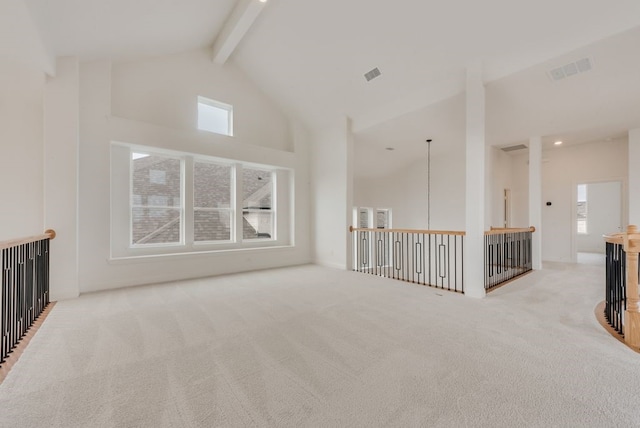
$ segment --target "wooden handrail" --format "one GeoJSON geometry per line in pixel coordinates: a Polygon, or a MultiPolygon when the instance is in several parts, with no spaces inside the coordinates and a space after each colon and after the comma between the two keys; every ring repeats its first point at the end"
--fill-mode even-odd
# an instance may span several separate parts
{"type": "Polygon", "coordinates": [[[527,228],[497,228],[491,227],[491,230],[487,231],[485,231],[485,236],[492,235],[496,235],[508,233],[536,232],[535,231],[535,226],[531,226],[527,228]]]}
{"type": "Polygon", "coordinates": [[[624,245],[624,240],[625,234],[623,233],[614,233],[616,234],[607,235],[603,235],[603,239],[608,243],[616,244],[620,245],[624,245]]]}
{"type": "Polygon", "coordinates": [[[57,236],[55,230],[51,229],[47,229],[42,235],[31,236],[27,237],[14,239],[0,242],[0,251],[5,249],[38,241],[45,239],[53,239],[57,236]]]}
{"type": "MultiPolygon", "coordinates": [[[[352,226],[348,227],[350,232],[361,231],[394,233],[413,233],[424,234],[447,235],[454,235],[465,236],[467,232],[463,231],[431,230],[405,229],[385,229],[363,228],[355,228],[352,226]]],[[[485,235],[495,235],[507,233],[535,232],[536,228],[533,226],[526,228],[497,228],[491,227],[491,231],[485,231],[485,235]]]]}
{"type": "Polygon", "coordinates": [[[350,225],[349,230],[350,232],[361,231],[379,232],[392,233],[412,233],[423,234],[446,235],[454,235],[465,236],[467,232],[461,231],[454,231],[432,230],[425,230],[403,229],[390,229],[356,228],[350,225]]]}

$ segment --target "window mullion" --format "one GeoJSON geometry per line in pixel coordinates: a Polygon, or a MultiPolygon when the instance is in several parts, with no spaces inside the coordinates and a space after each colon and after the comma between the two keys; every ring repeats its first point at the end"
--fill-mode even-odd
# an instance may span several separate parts
{"type": "Polygon", "coordinates": [[[183,193],[182,208],[184,215],[184,227],[185,245],[190,246],[193,244],[194,240],[194,161],[192,156],[186,156],[184,162],[183,185],[183,193]]]}
{"type": "Polygon", "coordinates": [[[272,235],[272,239],[277,240],[278,238],[278,217],[276,214],[276,208],[278,205],[278,196],[279,194],[278,189],[280,181],[279,180],[278,175],[275,171],[271,173],[272,177],[272,187],[271,213],[272,235]]]}
{"type": "Polygon", "coordinates": [[[242,208],[243,200],[242,196],[243,194],[242,165],[238,163],[234,165],[233,172],[233,202],[232,206],[234,210],[233,214],[235,219],[234,227],[235,237],[234,241],[241,244],[243,241],[243,206],[242,208]]]}

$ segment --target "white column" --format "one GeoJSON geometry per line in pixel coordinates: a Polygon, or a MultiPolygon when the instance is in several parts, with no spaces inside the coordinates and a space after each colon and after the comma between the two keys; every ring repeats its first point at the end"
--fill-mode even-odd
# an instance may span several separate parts
{"type": "Polygon", "coordinates": [[[629,224],[640,226],[640,169],[636,166],[640,164],[640,128],[638,129],[629,130],[628,143],[628,188],[629,224]]]}
{"type": "Polygon", "coordinates": [[[351,265],[350,242],[351,234],[348,230],[351,220],[353,184],[352,154],[353,148],[349,119],[344,117],[335,121],[334,125],[315,133],[311,150],[311,189],[314,201],[312,210],[314,249],[314,262],[318,264],[341,269],[350,269],[351,265]]]}
{"type": "Polygon", "coordinates": [[[542,268],[542,180],[541,171],[542,149],[541,137],[531,137],[529,143],[529,226],[534,226],[536,230],[532,236],[532,257],[533,269],[538,270],[542,268]]]}
{"type": "Polygon", "coordinates": [[[56,76],[48,79],[45,87],[44,106],[44,219],[45,228],[53,228],[58,235],[51,241],[50,270],[51,300],[77,297],[79,293],[78,264],[78,195],[79,111],[79,64],[77,58],[58,58],[56,76]]]}
{"type": "MultiPolygon", "coordinates": [[[[347,227],[352,225],[353,217],[354,195],[354,137],[352,127],[352,120],[347,117],[346,159],[346,210],[345,209],[346,223],[347,227]]],[[[353,270],[353,240],[352,233],[346,231],[346,266],[347,270],[353,270]]]]}
{"type": "Polygon", "coordinates": [[[484,279],[484,269],[485,187],[485,91],[482,76],[482,69],[480,65],[467,68],[466,95],[466,230],[464,258],[464,279],[465,295],[472,297],[481,298],[485,296],[484,279]]]}

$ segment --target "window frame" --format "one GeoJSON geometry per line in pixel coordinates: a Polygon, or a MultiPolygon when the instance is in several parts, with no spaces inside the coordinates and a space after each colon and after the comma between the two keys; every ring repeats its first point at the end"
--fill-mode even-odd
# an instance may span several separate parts
{"type": "Polygon", "coordinates": [[[373,228],[380,229],[391,229],[392,227],[392,209],[390,208],[376,208],[375,211],[375,227],[373,228]],[[378,222],[380,214],[382,214],[385,218],[385,225],[382,227],[379,226],[378,222]]]}
{"type": "Polygon", "coordinates": [[[577,185],[576,190],[577,197],[576,198],[576,216],[575,220],[576,234],[582,236],[589,234],[588,217],[588,183],[582,183],[577,185]],[[579,219],[578,206],[579,203],[584,203],[584,219],[579,219]],[[580,187],[584,185],[584,200],[580,200],[580,187]],[[584,230],[582,231],[580,230],[579,223],[582,221],[584,224],[584,230]]]}
{"type": "Polygon", "coordinates": [[[225,158],[198,153],[192,153],[148,146],[112,141],[111,145],[110,242],[110,260],[114,261],[144,257],[183,255],[227,251],[266,249],[274,247],[289,247],[295,245],[294,227],[295,217],[294,188],[295,172],[293,167],[282,162],[278,165],[225,158]],[[182,229],[180,243],[155,243],[132,245],[132,226],[131,222],[133,201],[132,193],[133,161],[132,156],[133,152],[182,159],[181,196],[182,229]],[[195,241],[194,232],[194,206],[195,202],[194,167],[195,162],[211,163],[232,166],[234,173],[230,179],[234,187],[232,213],[234,241],[195,241]],[[241,172],[243,167],[254,168],[270,171],[272,175],[272,222],[273,234],[271,238],[243,239],[242,232],[242,177],[241,172]]]}
{"type": "Polygon", "coordinates": [[[227,163],[195,156],[192,158],[193,170],[191,176],[195,183],[195,163],[201,163],[222,166],[230,166],[230,200],[228,209],[200,207],[195,207],[196,191],[196,186],[192,185],[193,203],[189,206],[192,211],[191,220],[192,218],[191,226],[195,228],[195,214],[196,210],[212,211],[217,211],[228,210],[230,218],[230,240],[204,240],[200,241],[195,239],[195,229],[192,241],[194,246],[200,245],[217,244],[231,244],[237,242],[236,212],[237,208],[236,198],[237,192],[236,178],[238,166],[237,162],[227,162],[227,163]]]}
{"type": "Polygon", "coordinates": [[[231,137],[233,137],[234,133],[233,124],[233,105],[209,98],[202,96],[197,96],[197,129],[203,131],[231,137]],[[210,107],[224,111],[227,115],[226,125],[227,127],[227,131],[226,133],[214,131],[214,130],[201,127],[200,118],[200,104],[210,107]]]}
{"type": "MultiPolygon", "coordinates": [[[[240,200],[237,205],[241,208],[241,217],[243,221],[245,212],[250,213],[254,212],[257,213],[263,213],[267,212],[271,214],[271,237],[244,238],[244,228],[241,226],[242,234],[242,241],[253,242],[276,240],[277,234],[276,198],[277,194],[276,190],[277,188],[277,176],[276,171],[246,164],[239,168],[238,179],[242,181],[242,197],[244,197],[244,171],[247,169],[252,169],[256,170],[269,171],[270,175],[271,189],[271,206],[268,210],[242,207],[244,200],[240,200]]],[[[241,195],[239,191],[237,195],[241,195]]]]}
{"type": "Polygon", "coordinates": [[[140,150],[136,150],[131,147],[129,158],[129,236],[128,242],[130,248],[174,247],[179,246],[183,246],[185,241],[185,172],[185,161],[184,157],[140,150]],[[148,205],[134,204],[133,192],[134,188],[133,182],[134,178],[134,160],[136,160],[133,156],[134,153],[143,154],[150,156],[159,156],[180,161],[180,204],[178,208],[166,206],[150,206],[154,208],[175,209],[179,210],[180,228],[180,238],[177,242],[155,243],[143,243],[141,244],[133,242],[133,224],[134,220],[133,211],[136,208],[151,207],[148,205]]]}

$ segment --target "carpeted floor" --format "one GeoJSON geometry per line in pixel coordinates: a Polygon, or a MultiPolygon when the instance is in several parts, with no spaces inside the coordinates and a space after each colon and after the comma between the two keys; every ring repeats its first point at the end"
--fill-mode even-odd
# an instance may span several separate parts
{"type": "Polygon", "coordinates": [[[433,427],[640,427],[640,357],[607,334],[596,321],[592,309],[604,298],[603,266],[554,264],[503,287],[482,300],[357,273],[305,266],[97,293],[58,303],[0,388],[0,426],[5,427],[342,427],[410,426],[433,427]]]}

